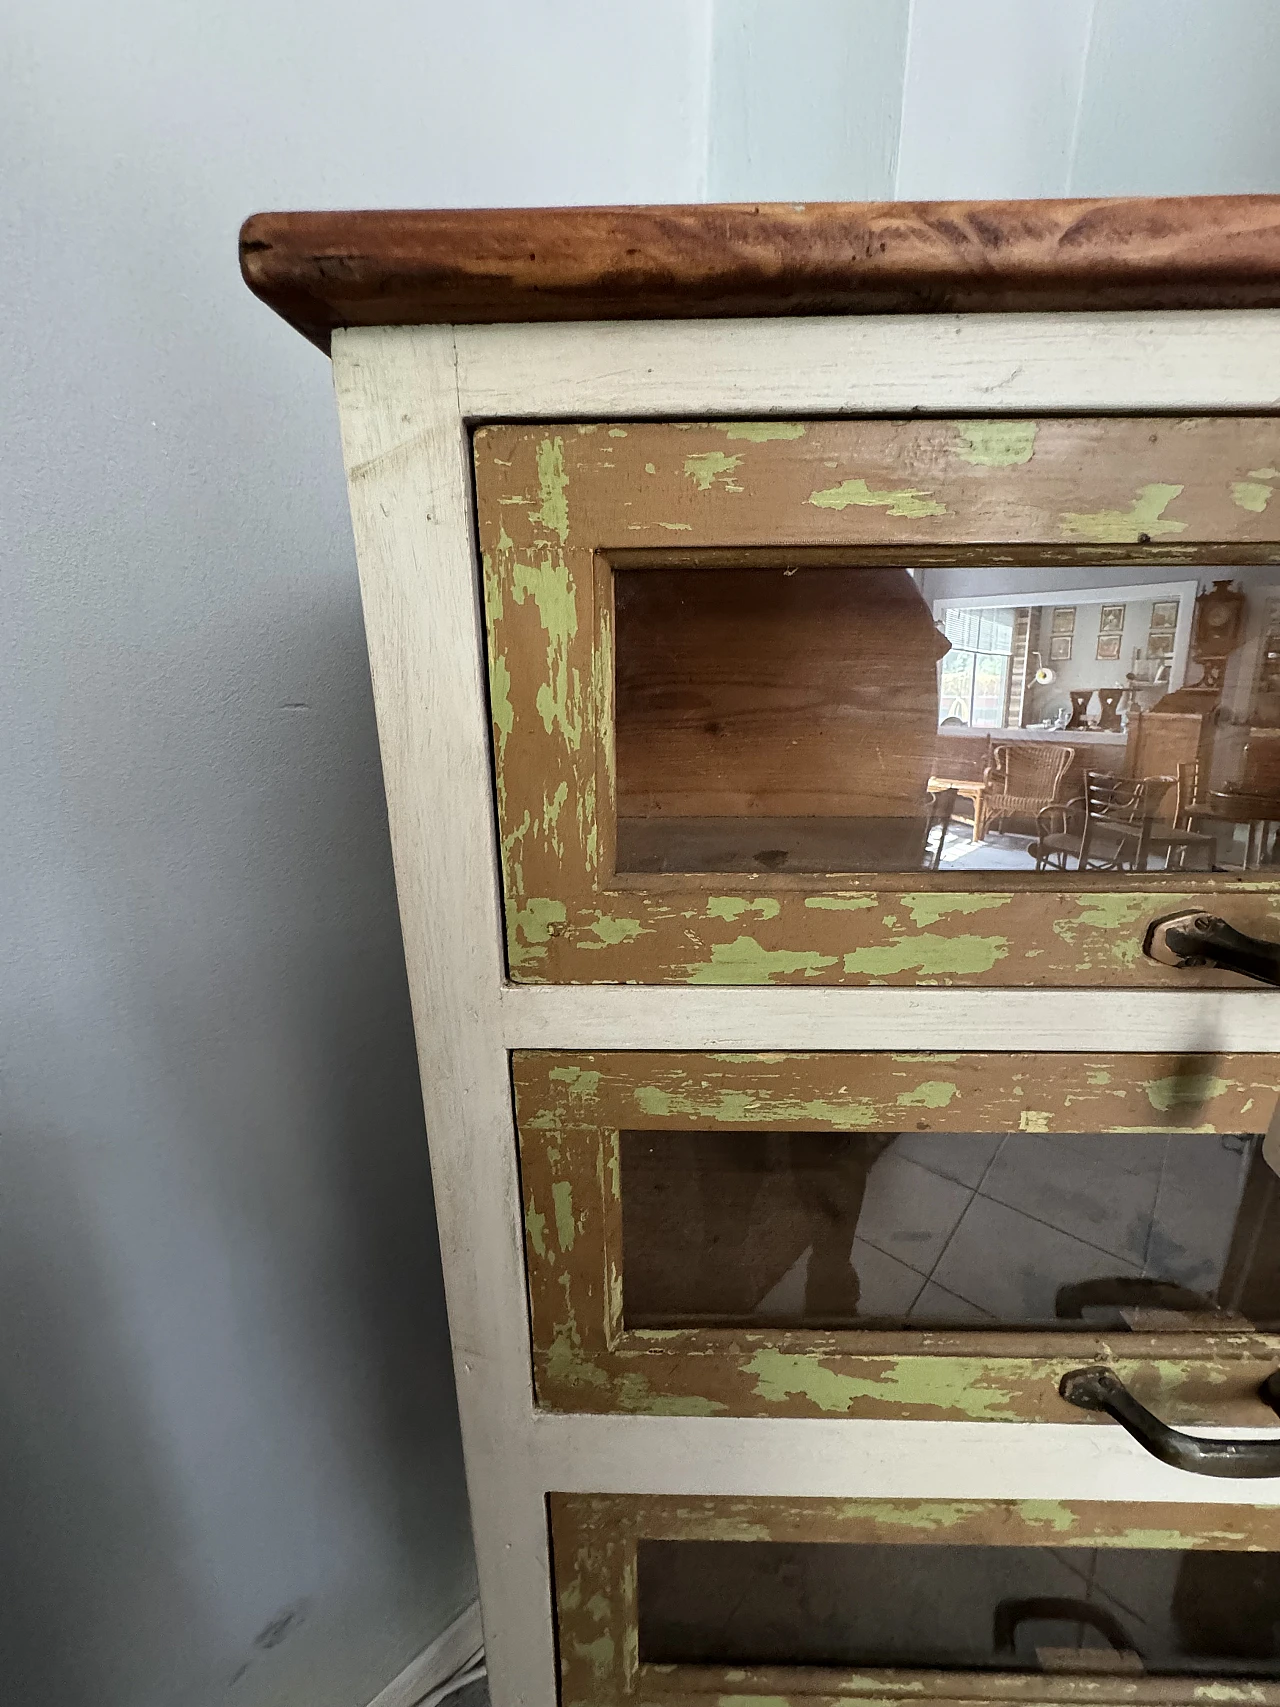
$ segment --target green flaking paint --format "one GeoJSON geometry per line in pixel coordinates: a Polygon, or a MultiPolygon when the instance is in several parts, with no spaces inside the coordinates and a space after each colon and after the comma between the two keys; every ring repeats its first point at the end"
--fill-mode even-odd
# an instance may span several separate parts
{"type": "Polygon", "coordinates": [[[763,920],[772,919],[780,914],[780,903],[769,896],[750,899],[728,896],[715,896],[708,899],[706,906],[706,916],[731,922],[735,921],[745,912],[752,912],[763,920]]]}
{"type": "Polygon", "coordinates": [[[1019,1120],[1019,1132],[1034,1134],[1047,1134],[1051,1128],[1051,1117],[1050,1112],[1024,1108],[1020,1113],[1019,1120]]]}
{"type": "Polygon", "coordinates": [[[828,911],[852,911],[872,908],[877,905],[877,897],[873,895],[811,895],[804,898],[804,906],[809,909],[828,911]]]}
{"type": "Polygon", "coordinates": [[[742,457],[718,451],[713,451],[688,456],[684,463],[684,474],[693,481],[700,492],[709,492],[718,479],[722,483],[724,490],[731,493],[739,493],[744,489],[730,478],[742,461],[742,457]]]}
{"type": "Polygon", "coordinates": [[[645,464],[645,472],[650,475],[656,475],[656,466],[651,462],[645,464]]]}
{"type": "Polygon", "coordinates": [[[537,1210],[531,1196],[526,1212],[525,1223],[527,1235],[538,1257],[545,1259],[547,1254],[545,1242],[546,1217],[537,1210]]]}
{"type": "Polygon", "coordinates": [[[1232,501],[1239,509],[1258,514],[1264,513],[1274,490],[1270,485],[1255,481],[1240,481],[1231,483],[1230,491],[1232,501]]]}
{"type": "Polygon", "coordinates": [[[565,924],[566,911],[562,902],[553,899],[536,897],[528,900],[523,908],[516,908],[508,903],[508,956],[513,969],[545,957],[546,951],[545,945],[550,939],[553,926],[565,924]]]}
{"type": "Polygon", "coordinates": [[[616,439],[625,439],[628,435],[626,430],[619,427],[613,427],[608,430],[608,437],[616,439]]]}
{"type": "Polygon", "coordinates": [[[871,489],[864,479],[847,479],[838,486],[812,492],[807,502],[813,506],[841,511],[851,506],[884,508],[890,516],[914,519],[944,515],[948,513],[946,506],[940,503],[927,490],[911,488],[879,491],[871,489]]]}
{"type": "Polygon", "coordinates": [[[539,485],[540,504],[538,509],[530,514],[530,520],[541,523],[547,530],[556,534],[562,547],[568,539],[567,477],[564,469],[563,442],[560,438],[541,440],[536,451],[536,463],[539,485]]]}
{"type": "Polygon", "coordinates": [[[980,1502],[950,1501],[925,1501],[899,1504],[872,1500],[847,1501],[848,1516],[873,1521],[878,1528],[893,1529],[897,1528],[930,1532],[957,1527],[984,1514],[986,1507],[980,1502]]]}
{"type": "Polygon", "coordinates": [[[863,973],[873,977],[882,977],[915,969],[923,977],[975,974],[988,971],[1008,954],[1008,939],[1002,936],[984,937],[973,935],[941,936],[922,932],[918,937],[900,939],[892,946],[863,948],[844,955],[844,970],[848,973],[863,973]]]}
{"type": "Polygon", "coordinates": [[[1206,1074],[1175,1074],[1161,1079],[1144,1083],[1142,1087],[1152,1107],[1163,1114],[1175,1107],[1197,1107],[1222,1095],[1232,1088],[1232,1081],[1206,1074]]]}
{"type": "Polygon", "coordinates": [[[660,522],[658,525],[666,531],[692,531],[692,524],[685,523],[665,522],[660,522]]]}
{"type": "Polygon", "coordinates": [[[552,1341],[546,1356],[547,1379],[555,1385],[574,1385],[607,1386],[608,1379],[604,1372],[583,1357],[580,1334],[571,1298],[571,1276],[566,1273],[559,1277],[565,1300],[566,1318],[554,1325],[552,1341]]]}
{"type": "Polygon", "coordinates": [[[766,950],[753,937],[741,936],[731,942],[712,945],[710,961],[685,964],[685,982],[692,984],[728,985],[749,985],[766,984],[777,976],[801,972],[809,976],[836,964],[836,958],[813,951],[766,950]]]}
{"type": "Polygon", "coordinates": [[[599,940],[592,942],[579,939],[574,946],[584,950],[593,950],[633,941],[641,935],[652,933],[640,920],[614,917],[598,912],[595,922],[584,928],[599,940]]]}
{"type": "Polygon", "coordinates": [[[818,1099],[789,1098],[738,1090],[722,1090],[713,1095],[669,1091],[657,1086],[638,1086],[633,1091],[633,1098],[643,1112],[652,1117],[688,1116],[723,1124],[749,1124],[753,1122],[790,1120],[823,1123],[833,1126],[865,1128],[874,1125],[881,1116],[881,1110],[867,1098],[854,1098],[841,1102],[818,1099]]]}
{"type": "MultiPolygon", "coordinates": [[[[1075,897],[1079,911],[1078,924],[1105,929],[1118,929],[1130,925],[1147,916],[1151,909],[1150,898],[1140,893],[1102,894],[1075,897]]],[[[1170,897],[1163,898],[1176,905],[1183,897],[1170,897]]]]}
{"type": "Polygon", "coordinates": [[[579,1100],[588,1101],[595,1099],[602,1074],[597,1070],[582,1069],[575,1066],[557,1066],[550,1069],[548,1079],[565,1085],[570,1096],[579,1100]]]}
{"type": "Polygon", "coordinates": [[[723,1403],[692,1393],[654,1393],[644,1375],[633,1371],[622,1375],[615,1384],[614,1392],[620,1408],[632,1414],[679,1416],[708,1416],[722,1414],[728,1409],[723,1403]]]}
{"type": "Polygon", "coordinates": [[[1183,486],[1152,483],[1139,488],[1129,510],[1106,510],[1090,513],[1063,513],[1060,517],[1061,531],[1102,542],[1135,543],[1145,534],[1152,539],[1186,531],[1187,522],[1164,518],[1163,512],[1184,490],[1183,486]]]}
{"type": "Polygon", "coordinates": [[[1000,468],[1026,464],[1032,460],[1039,423],[1031,421],[992,420],[959,423],[956,430],[960,442],[956,453],[964,462],[977,466],[1000,468]]]}
{"type": "Polygon", "coordinates": [[[1018,1515],[1029,1523],[1045,1526],[1060,1534],[1068,1533],[1078,1525],[1077,1514],[1068,1506],[1058,1501],[1020,1501],[1017,1507],[1018,1515]]]}
{"type": "Polygon", "coordinates": [[[575,1241],[575,1223],[574,1219],[571,1183],[566,1181],[555,1181],[552,1187],[553,1208],[558,1242],[561,1252],[571,1251],[575,1241]]]}
{"type": "Polygon", "coordinates": [[[514,564],[510,589],[517,604],[532,596],[547,638],[547,680],[539,686],[534,702],[548,734],[558,722],[569,747],[576,751],[580,745],[582,732],[581,711],[577,703],[580,692],[579,671],[572,671],[572,689],[568,664],[568,645],[577,632],[577,609],[573,584],[564,560],[545,559],[540,565],[514,564]]]}
{"type": "Polygon", "coordinates": [[[712,423],[713,429],[724,433],[728,440],[756,443],[797,440],[805,435],[806,429],[802,423],[776,422],[730,422],[726,423],[712,423]]]}
{"type": "Polygon", "coordinates": [[[913,924],[919,928],[931,926],[944,917],[955,914],[965,915],[1008,905],[1013,898],[1012,894],[950,894],[934,891],[900,895],[900,901],[910,912],[913,924]]]}
{"type": "Polygon", "coordinates": [[[1096,1068],[1090,1070],[1087,1074],[1087,1081],[1091,1086],[1098,1087],[1109,1085],[1111,1081],[1111,1073],[1105,1069],[1096,1068]]]}
{"type": "Polygon", "coordinates": [[[946,1108],[958,1093],[958,1088],[954,1083],[943,1081],[925,1081],[911,1091],[900,1094],[896,1099],[898,1106],[911,1107],[946,1108]]]}
{"type": "Polygon", "coordinates": [[[598,1682],[607,1680],[614,1666],[615,1652],[614,1638],[606,1632],[590,1643],[574,1642],[573,1647],[575,1654],[589,1662],[594,1676],[598,1682]]]}
{"type": "Polygon", "coordinates": [[[858,1399],[871,1398],[893,1404],[958,1411],[976,1421],[1009,1418],[1011,1394],[977,1384],[989,1375],[990,1365],[978,1359],[922,1357],[903,1358],[889,1364],[880,1380],[844,1374],[828,1368],[815,1357],[763,1348],[743,1365],[743,1373],[756,1376],[755,1394],[769,1402],[782,1403],[794,1396],[804,1397],[824,1412],[844,1414],[858,1399]]]}

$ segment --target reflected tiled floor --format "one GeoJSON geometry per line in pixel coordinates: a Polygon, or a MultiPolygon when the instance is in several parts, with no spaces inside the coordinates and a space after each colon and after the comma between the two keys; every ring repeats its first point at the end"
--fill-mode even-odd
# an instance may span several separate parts
{"type": "MultiPolygon", "coordinates": [[[[1229,1248],[1249,1158],[1248,1140],[1212,1134],[1138,1135],[954,1135],[903,1134],[872,1164],[849,1258],[859,1280],[859,1315],[941,1323],[1052,1321],[1061,1284],[1141,1276],[1205,1290],[1217,1283],[1229,1248]]],[[[756,1313],[767,1318],[802,1318],[810,1252],[806,1251],[760,1301],[756,1313]]]]}

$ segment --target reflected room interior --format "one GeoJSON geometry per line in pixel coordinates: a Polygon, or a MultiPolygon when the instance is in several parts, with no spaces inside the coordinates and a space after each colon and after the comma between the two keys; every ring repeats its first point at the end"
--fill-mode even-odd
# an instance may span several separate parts
{"type": "Polygon", "coordinates": [[[629,562],[613,572],[618,873],[1043,872],[1244,871],[1275,863],[1280,822],[1280,567],[1201,571],[1184,565],[895,567],[833,562],[831,554],[740,553],[732,565],[629,562]]]}

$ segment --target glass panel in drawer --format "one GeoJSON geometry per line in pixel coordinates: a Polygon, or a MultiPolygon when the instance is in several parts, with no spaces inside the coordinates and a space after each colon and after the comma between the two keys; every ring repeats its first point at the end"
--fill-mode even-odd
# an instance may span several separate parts
{"type": "Polygon", "coordinates": [[[1280,1182],[1263,1153],[1280,1086],[1280,1056],[1038,1053],[705,1053],[623,1051],[576,1053],[515,1052],[513,1062],[538,1402],[560,1410],[1086,1422],[1092,1418],[1059,1393],[1066,1374],[1103,1365],[1166,1423],[1275,1426],[1260,1385],[1280,1364],[1280,1182]]]}
{"type": "Polygon", "coordinates": [[[1280,1329],[1280,1274],[1256,1253],[1259,1214],[1274,1194],[1275,1178],[1260,1161],[1260,1137],[1187,1134],[863,1133],[623,1130],[620,1134],[623,1241],[623,1322],[628,1327],[772,1325],[820,1328],[939,1328],[966,1325],[1047,1331],[1180,1332],[1211,1326],[1280,1329]]]}
{"type": "Polygon", "coordinates": [[[1273,419],[874,420],[484,427],[474,437],[478,521],[484,564],[495,769],[510,974],[518,982],[1168,984],[1171,974],[1141,954],[1148,917],[1194,907],[1266,937],[1280,908],[1280,500],[1280,430],[1273,419]]]}
{"type": "Polygon", "coordinates": [[[1280,1554],[1129,1548],[645,1540],[639,1541],[639,1651],[641,1663],[845,1666],[895,1669],[1280,1678],[1280,1554]]]}
{"type": "Polygon", "coordinates": [[[688,1707],[711,1699],[796,1704],[850,1700],[1182,1707],[1208,1702],[1274,1707],[1280,1702],[1280,1530],[1275,1508],[1245,1504],[1149,1501],[658,1496],[554,1493],[549,1501],[564,1707],[688,1707]]]}

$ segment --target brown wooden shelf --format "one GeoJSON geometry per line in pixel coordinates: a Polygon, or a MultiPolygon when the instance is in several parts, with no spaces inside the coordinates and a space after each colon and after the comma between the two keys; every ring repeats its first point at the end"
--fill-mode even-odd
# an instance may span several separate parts
{"type": "Polygon", "coordinates": [[[1228,196],[978,202],[904,202],[336,212],[263,212],[250,217],[240,232],[241,267],[250,289],[325,351],[331,330],[346,326],[788,315],[1280,307],[1280,195],[1228,196]]]}

